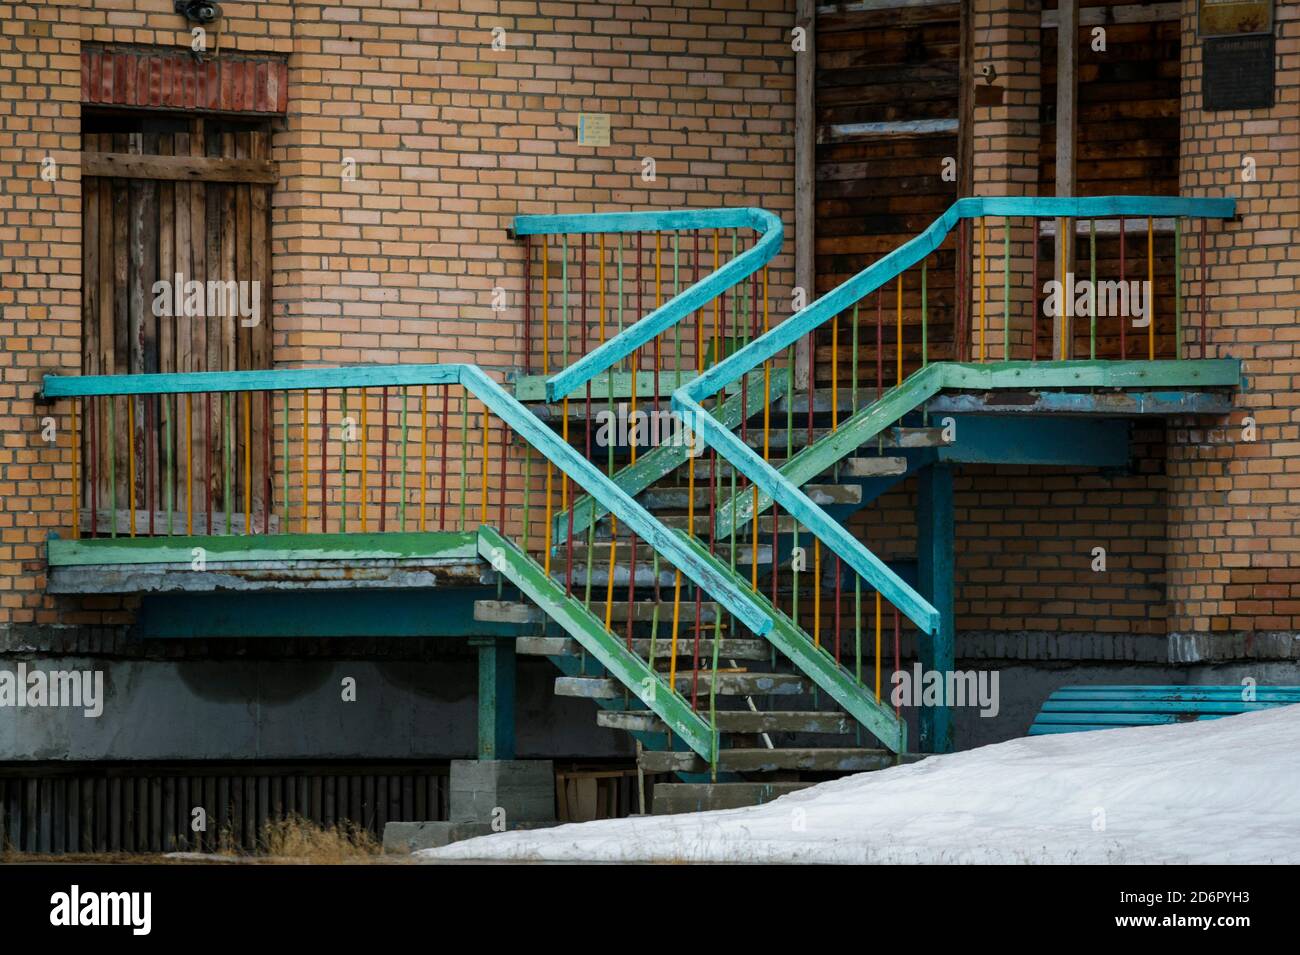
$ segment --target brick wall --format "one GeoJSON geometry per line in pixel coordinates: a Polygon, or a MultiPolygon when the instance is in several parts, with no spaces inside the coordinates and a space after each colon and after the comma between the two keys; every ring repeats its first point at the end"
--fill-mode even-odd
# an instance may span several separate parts
{"type": "MultiPolygon", "coordinates": [[[[972,72],[977,76],[989,76],[972,84],[989,99],[973,103],[972,145],[974,194],[984,196],[1032,196],[1038,194],[1038,147],[1040,136],[1040,37],[1053,35],[1040,31],[1041,9],[1038,0],[974,0],[971,15],[974,42],[972,72]]],[[[1012,224],[1010,341],[1015,358],[1028,354],[1032,304],[1030,295],[1032,226],[1021,218],[1012,224]]],[[[1002,265],[1002,225],[994,220],[989,246],[993,253],[985,280],[1001,307],[1002,265]]],[[[989,330],[988,347],[993,355],[1002,356],[1004,343],[1000,319],[989,330]]]]}
{"type": "Polygon", "coordinates": [[[1238,219],[1209,228],[1208,356],[1243,358],[1249,385],[1230,420],[1194,427],[1188,422],[1170,430],[1169,596],[1172,630],[1221,633],[1295,630],[1300,624],[1300,429],[1294,424],[1300,352],[1300,287],[1300,4],[1276,3],[1276,97],[1273,109],[1207,113],[1201,109],[1202,62],[1194,2],[1185,0],[1182,21],[1182,94],[1180,191],[1183,195],[1238,196],[1238,219]],[[1255,159],[1256,181],[1242,181],[1243,158],[1255,159]],[[1247,441],[1242,419],[1254,418],[1258,440],[1247,441]]]}
{"type": "Polygon", "coordinates": [[[44,370],[78,366],[80,345],[80,230],[78,177],[79,115],[78,6],[71,2],[36,0],[25,4],[0,4],[0,502],[0,621],[35,623],[51,621],[53,614],[42,594],[43,545],[48,532],[62,528],[71,507],[68,421],[58,419],[56,444],[42,440],[42,418],[52,412],[33,403],[34,388],[44,370]]]}
{"type": "MultiPolygon", "coordinates": [[[[274,361],[281,366],[367,362],[476,362],[501,374],[520,368],[523,246],[506,235],[514,214],[759,205],[786,217],[788,245],[771,270],[772,301],[789,302],[792,262],[794,64],[789,39],[794,10],[785,0],[676,0],[578,4],[518,2],[366,3],[222,3],[223,17],[207,35],[208,55],[274,53],[289,57],[287,110],[272,139],[282,178],[273,201],[274,361]],[[611,114],[611,146],[597,149],[575,143],[578,112],[611,114]],[[509,311],[491,311],[490,292],[498,284],[509,292],[509,311]],[[643,182],[641,159],[656,160],[656,181],[643,182]],[[492,49],[494,29],[504,29],[504,50],[492,49]],[[355,179],[344,179],[344,160],[355,161],[355,179]]],[[[49,450],[40,445],[30,394],[53,353],[68,371],[78,367],[80,225],[77,174],[80,44],[152,45],[186,51],[192,36],[168,0],[68,1],[3,6],[1,94],[16,107],[3,115],[4,281],[5,362],[19,370],[5,375],[1,491],[7,500],[0,550],[0,623],[114,623],[126,619],[118,601],[89,600],[57,605],[43,595],[42,544],[49,530],[69,531],[71,454],[68,440],[49,450]],[[40,182],[39,159],[48,150],[66,151],[68,176],[52,184],[40,182]],[[58,467],[60,482],[37,485],[58,467]]]]}
{"type": "MultiPolygon", "coordinates": [[[[505,234],[515,213],[759,204],[784,216],[792,244],[792,4],[785,1],[709,3],[371,3],[228,3],[211,41],[218,51],[288,55],[290,99],[272,154],[284,177],[273,206],[277,364],[370,361],[476,361],[502,373],[519,367],[522,247],[505,234]],[[580,111],[610,113],[613,144],[600,150],[577,146],[573,129],[580,111]],[[499,283],[511,293],[511,312],[492,313],[487,294],[499,283]],[[649,154],[659,163],[656,183],[642,183],[640,159],[649,154]],[[358,163],[355,182],[340,176],[346,157],[358,163]],[[505,50],[490,49],[494,27],[505,29],[505,50]]],[[[1240,400],[1259,425],[1259,441],[1241,442],[1240,415],[1207,430],[1176,424],[1166,438],[1155,434],[1140,446],[1138,474],[1119,479],[968,468],[958,486],[962,627],[1164,630],[1166,574],[1171,629],[1249,631],[1296,627],[1296,427],[1290,424],[1296,331],[1300,62],[1300,7],[1278,3],[1278,104],[1272,111],[1206,115],[1200,112],[1200,59],[1192,1],[1184,14],[1182,194],[1242,196],[1241,219],[1211,228],[1210,353],[1246,358],[1252,389],[1240,400]],[[1086,564],[1092,545],[1109,541],[1114,578],[1098,582],[1086,564]],[[1241,155],[1255,156],[1260,181],[1240,183],[1241,155]],[[1018,526],[1011,521],[1023,506],[1037,509],[1018,526]]],[[[122,620],[115,602],[58,607],[42,595],[41,546],[49,530],[66,530],[71,456],[66,442],[49,449],[39,440],[39,411],[30,399],[41,369],[78,365],[80,229],[76,177],[80,42],[187,46],[190,38],[167,0],[98,0],[95,4],[45,1],[0,7],[0,96],[13,107],[0,113],[0,315],[5,337],[0,458],[0,622],[20,624],[122,620]],[[50,184],[38,175],[47,151],[65,173],[50,184]]],[[[976,107],[974,182],[981,194],[1025,194],[1036,180],[1038,7],[977,0],[974,68],[991,61],[1003,88],[1002,103],[976,107]]],[[[902,493],[888,499],[869,521],[913,530],[902,493]]],[[[790,244],[773,271],[772,301],[789,301],[790,244]]],[[[1017,235],[1016,273],[1026,272],[1025,236],[1017,235]]]]}
{"type": "MultiPolygon", "coordinates": [[[[1075,469],[962,466],[956,478],[957,554],[957,631],[1040,631],[1165,634],[1164,547],[1166,513],[1163,428],[1157,426],[1134,435],[1132,474],[1116,475],[1075,469]],[[1092,570],[1093,547],[1106,548],[1106,572],[1092,570]]],[[[1056,43],[1056,30],[1041,30],[1042,4],[976,0],[972,13],[974,29],[973,75],[982,78],[989,67],[994,80],[976,79],[986,99],[977,98],[973,113],[974,193],[987,196],[1039,196],[1039,146],[1041,135],[1041,43],[1056,43]]],[[[1011,338],[1014,358],[1028,358],[1031,299],[1031,226],[1017,219],[1012,227],[1011,294],[1011,338]]],[[[992,357],[1002,357],[1002,227],[992,218],[988,237],[991,259],[985,280],[993,300],[988,345],[992,357]]],[[[910,488],[881,500],[881,512],[866,523],[867,540],[879,539],[890,525],[911,524],[916,492],[910,488]]],[[[910,533],[885,545],[900,559],[915,556],[915,537],[910,533]]],[[[1051,256],[1039,261],[1039,283],[1051,276],[1051,256]]]]}

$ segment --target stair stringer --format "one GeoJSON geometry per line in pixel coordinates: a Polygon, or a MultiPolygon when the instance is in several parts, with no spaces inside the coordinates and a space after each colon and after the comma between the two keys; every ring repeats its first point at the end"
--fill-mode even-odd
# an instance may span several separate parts
{"type": "Polygon", "coordinates": [[[478,551],[485,559],[590,653],[595,660],[651,710],[702,759],[713,763],[716,746],[712,727],[644,661],[604,628],[603,624],[577,597],[565,594],[564,588],[548,577],[542,567],[496,529],[485,525],[478,531],[478,551]]]}

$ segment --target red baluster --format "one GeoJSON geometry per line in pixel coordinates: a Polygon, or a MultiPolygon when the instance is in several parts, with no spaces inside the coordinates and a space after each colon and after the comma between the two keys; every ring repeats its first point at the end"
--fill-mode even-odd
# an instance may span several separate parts
{"type": "Polygon", "coordinates": [[[386,518],[388,455],[387,449],[388,435],[388,389],[386,385],[382,390],[381,397],[381,489],[379,519],[379,530],[382,534],[385,530],[386,518]]]}

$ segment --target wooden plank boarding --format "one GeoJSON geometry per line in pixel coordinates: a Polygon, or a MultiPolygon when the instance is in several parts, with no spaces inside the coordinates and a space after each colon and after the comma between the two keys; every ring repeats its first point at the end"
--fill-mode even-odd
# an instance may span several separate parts
{"type": "Polygon", "coordinates": [[[278,168],[269,161],[245,157],[212,157],[201,154],[147,155],[128,153],[82,152],[82,176],[112,177],[137,180],[274,184],[279,181],[278,168]]]}

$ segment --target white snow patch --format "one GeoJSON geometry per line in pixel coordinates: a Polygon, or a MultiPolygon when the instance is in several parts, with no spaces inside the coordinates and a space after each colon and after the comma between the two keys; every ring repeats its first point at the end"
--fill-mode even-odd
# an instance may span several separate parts
{"type": "Polygon", "coordinates": [[[647,862],[900,863],[1300,863],[1300,705],[1203,722],[1025,738],[828,782],[753,808],[671,816],[636,817],[497,834],[417,853],[423,859],[464,859],[647,862]]]}

